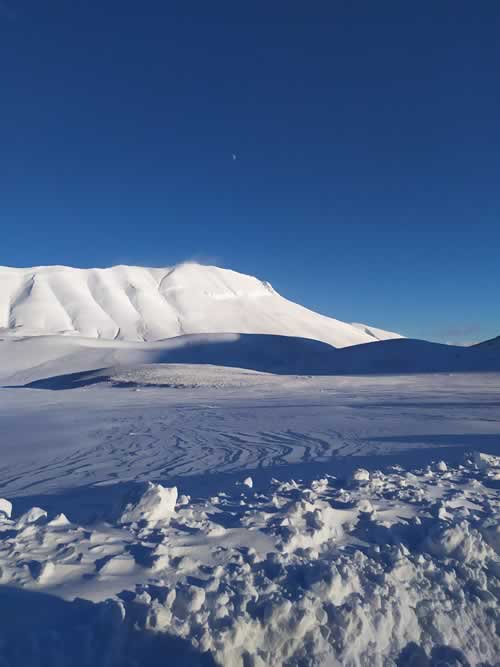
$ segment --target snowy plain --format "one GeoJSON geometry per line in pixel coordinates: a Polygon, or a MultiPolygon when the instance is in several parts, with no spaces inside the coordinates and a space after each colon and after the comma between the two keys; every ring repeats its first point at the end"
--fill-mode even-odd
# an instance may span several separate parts
{"type": "Polygon", "coordinates": [[[499,487],[499,455],[500,431],[500,382],[497,374],[330,377],[283,376],[210,366],[174,365],[116,372],[123,385],[107,381],[72,389],[51,390],[20,387],[0,388],[0,423],[2,427],[1,494],[7,501],[0,527],[1,604],[5,619],[0,630],[0,655],[6,665],[349,665],[498,665],[499,487]]]}
{"type": "Polygon", "coordinates": [[[500,650],[500,359],[496,345],[461,348],[403,339],[365,325],[350,325],[317,315],[281,298],[266,284],[238,273],[187,266],[171,271],[115,267],[109,270],[83,272],[62,267],[5,271],[0,339],[0,667],[151,667],[155,666],[290,667],[422,667],[499,665],[500,650]]]}

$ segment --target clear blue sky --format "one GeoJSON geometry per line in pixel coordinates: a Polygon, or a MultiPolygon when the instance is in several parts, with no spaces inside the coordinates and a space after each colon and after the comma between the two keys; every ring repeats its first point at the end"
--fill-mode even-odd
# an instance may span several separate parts
{"type": "Polygon", "coordinates": [[[473,2],[456,0],[329,2],[277,2],[137,1],[0,0],[0,264],[23,266],[58,263],[84,267],[117,264],[168,265],[189,258],[230,267],[269,280],[281,294],[339,319],[367,322],[417,337],[446,341],[473,341],[500,334],[500,5],[497,0],[473,2]]]}

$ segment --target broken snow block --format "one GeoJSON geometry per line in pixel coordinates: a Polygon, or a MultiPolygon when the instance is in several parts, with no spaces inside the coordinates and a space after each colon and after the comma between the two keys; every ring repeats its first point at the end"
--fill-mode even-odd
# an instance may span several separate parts
{"type": "Polygon", "coordinates": [[[357,468],[359,469],[354,470],[352,474],[352,478],[351,478],[353,482],[368,482],[370,479],[370,474],[368,470],[361,468],[357,468]]]}
{"type": "Polygon", "coordinates": [[[44,522],[47,518],[47,513],[44,509],[37,507],[32,507],[20,517],[17,521],[17,527],[22,528],[31,524],[38,524],[44,522]]]}
{"type": "Polygon", "coordinates": [[[0,498],[0,518],[3,514],[6,518],[11,518],[12,510],[12,503],[6,499],[2,498],[0,498]]]}
{"type": "Polygon", "coordinates": [[[161,485],[148,482],[145,490],[137,499],[130,502],[126,505],[119,519],[120,523],[124,524],[137,523],[143,521],[150,523],[156,523],[169,520],[171,515],[175,513],[175,508],[177,500],[178,492],[176,487],[167,488],[161,485]]]}

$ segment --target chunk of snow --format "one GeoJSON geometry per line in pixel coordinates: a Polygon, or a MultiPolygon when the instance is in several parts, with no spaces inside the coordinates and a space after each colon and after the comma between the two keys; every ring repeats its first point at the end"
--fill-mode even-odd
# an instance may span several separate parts
{"type": "Polygon", "coordinates": [[[7,518],[10,518],[12,513],[12,503],[6,499],[2,498],[0,498],[0,514],[4,514],[7,518]]]}
{"type": "Polygon", "coordinates": [[[201,587],[195,586],[185,586],[178,589],[176,593],[175,601],[173,605],[173,609],[174,613],[178,618],[182,619],[186,618],[189,614],[199,612],[205,601],[205,592],[201,587]]]}
{"type": "Polygon", "coordinates": [[[477,467],[481,470],[486,470],[491,467],[500,467],[500,457],[495,456],[476,451],[473,451],[473,460],[477,467]]]}
{"type": "Polygon", "coordinates": [[[318,480],[314,480],[311,485],[313,491],[317,493],[321,493],[325,492],[328,488],[329,484],[328,479],[324,478],[318,480]]]}
{"type": "Polygon", "coordinates": [[[108,560],[99,570],[99,574],[103,576],[112,576],[127,575],[134,571],[135,566],[135,562],[133,557],[127,554],[120,554],[108,560]]]}
{"type": "Polygon", "coordinates": [[[61,513],[57,515],[52,519],[52,520],[48,522],[48,526],[57,527],[61,527],[70,525],[70,523],[67,517],[62,513],[61,513]]]}
{"type": "Polygon", "coordinates": [[[370,474],[368,470],[361,468],[357,468],[359,469],[354,470],[352,474],[352,480],[356,482],[362,482],[369,481],[370,479],[370,474]]]}
{"type": "Polygon", "coordinates": [[[17,526],[22,527],[26,526],[30,524],[36,524],[40,523],[47,518],[47,512],[41,508],[37,507],[32,507],[20,517],[17,521],[17,526]]]}
{"type": "Polygon", "coordinates": [[[252,487],[253,489],[253,481],[252,477],[248,476],[250,477],[245,478],[243,482],[243,485],[246,486],[251,489],[252,487]]]}
{"type": "Polygon", "coordinates": [[[374,509],[372,503],[367,499],[365,498],[360,501],[358,506],[359,510],[360,513],[367,514],[372,514],[374,513],[374,509]]]}
{"type": "Polygon", "coordinates": [[[127,524],[143,521],[151,523],[168,520],[175,511],[178,493],[177,488],[173,487],[168,488],[161,485],[148,482],[146,489],[137,501],[127,504],[124,511],[120,517],[120,523],[127,524]]]}

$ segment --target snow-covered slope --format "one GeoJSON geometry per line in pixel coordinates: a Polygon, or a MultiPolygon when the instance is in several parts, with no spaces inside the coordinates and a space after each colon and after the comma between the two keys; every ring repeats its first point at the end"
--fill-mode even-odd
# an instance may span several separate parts
{"type": "Polygon", "coordinates": [[[370,336],[375,340],[381,341],[384,340],[404,338],[400,334],[393,332],[384,330],[364,324],[360,323],[351,323],[352,326],[356,328],[370,336]]]}
{"type": "Polygon", "coordinates": [[[152,341],[192,333],[258,333],[283,335],[314,339],[341,347],[400,336],[364,325],[352,325],[321,315],[283,298],[267,283],[256,278],[229,270],[192,263],[185,263],[172,268],[163,269],[122,266],[100,269],[79,269],[61,266],[26,268],[0,267],[0,329],[25,335],[41,334],[73,334],[94,338],[140,341],[152,341]]]}
{"type": "Polygon", "coordinates": [[[148,367],[146,375],[157,378],[157,384],[170,384],[171,369],[172,365],[196,365],[200,374],[207,373],[206,366],[219,367],[215,372],[218,381],[230,368],[272,374],[276,376],[366,375],[431,373],[500,372],[500,357],[495,349],[476,347],[466,348],[409,339],[383,341],[337,349],[325,343],[310,339],[262,334],[191,334],[154,342],[113,341],[62,335],[22,337],[8,336],[4,339],[0,338],[0,386],[30,386],[39,388],[64,389],[110,381],[126,372],[128,384],[141,384],[145,376],[144,366],[148,367]]]}
{"type": "Polygon", "coordinates": [[[500,352],[500,336],[475,344],[473,347],[488,348],[495,350],[499,350],[500,352]]]}

